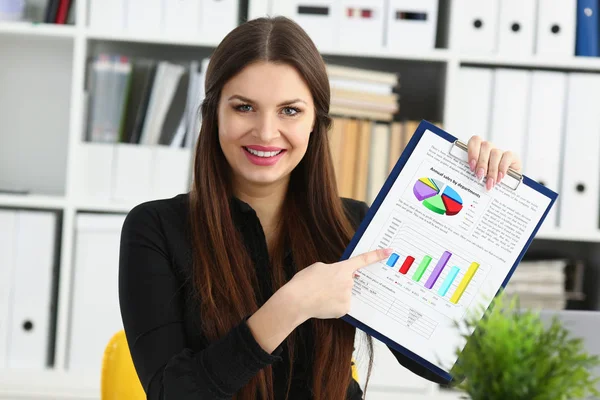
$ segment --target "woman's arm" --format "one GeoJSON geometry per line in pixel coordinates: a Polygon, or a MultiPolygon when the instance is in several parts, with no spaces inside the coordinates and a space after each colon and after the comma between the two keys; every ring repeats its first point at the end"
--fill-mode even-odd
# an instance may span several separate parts
{"type": "Polygon", "coordinates": [[[184,296],[181,283],[173,272],[159,215],[151,205],[146,204],[134,208],[128,215],[122,228],[119,273],[119,297],[123,323],[135,368],[148,398],[153,400],[214,399],[229,399],[263,368],[281,359],[279,345],[294,328],[297,322],[287,305],[286,292],[279,292],[251,317],[242,321],[221,338],[200,351],[194,352],[189,348],[184,329],[184,296]],[[265,329],[271,315],[277,316],[271,330],[265,329]]]}

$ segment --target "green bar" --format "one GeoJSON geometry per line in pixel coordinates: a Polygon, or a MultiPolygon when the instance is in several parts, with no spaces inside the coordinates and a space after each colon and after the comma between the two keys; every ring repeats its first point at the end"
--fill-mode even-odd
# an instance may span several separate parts
{"type": "Polygon", "coordinates": [[[412,278],[414,281],[419,282],[427,268],[432,260],[433,259],[429,256],[425,256],[419,265],[418,269],[417,269],[412,278]]]}

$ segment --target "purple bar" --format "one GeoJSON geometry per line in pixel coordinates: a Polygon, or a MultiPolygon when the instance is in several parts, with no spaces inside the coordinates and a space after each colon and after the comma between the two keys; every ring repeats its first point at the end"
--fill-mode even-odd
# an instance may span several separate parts
{"type": "Polygon", "coordinates": [[[432,272],[424,286],[428,289],[431,289],[435,284],[437,280],[450,258],[452,254],[447,251],[445,251],[432,272]]]}

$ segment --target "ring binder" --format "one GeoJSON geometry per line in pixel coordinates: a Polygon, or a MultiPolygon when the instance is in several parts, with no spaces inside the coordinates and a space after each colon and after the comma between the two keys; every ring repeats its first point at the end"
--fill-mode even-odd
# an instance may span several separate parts
{"type": "MultiPolygon", "coordinates": [[[[507,177],[500,184],[504,185],[512,190],[516,190],[522,181],[523,179],[523,175],[509,168],[507,172],[507,177]],[[512,185],[508,184],[513,181],[512,185]]],[[[462,160],[463,161],[468,162],[464,154],[468,152],[468,146],[464,143],[459,140],[455,140],[452,145],[450,150],[450,154],[462,160]],[[453,152],[454,148],[458,148],[463,151],[459,155],[453,152]]]]}

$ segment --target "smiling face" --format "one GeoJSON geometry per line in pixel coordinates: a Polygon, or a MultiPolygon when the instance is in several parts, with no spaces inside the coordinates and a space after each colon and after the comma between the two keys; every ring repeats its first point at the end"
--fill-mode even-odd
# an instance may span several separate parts
{"type": "Polygon", "coordinates": [[[235,185],[265,186],[286,183],[292,171],[299,163],[306,152],[315,118],[313,99],[309,88],[297,70],[289,65],[264,62],[258,62],[248,66],[226,83],[222,90],[218,108],[218,123],[219,143],[226,158],[232,169],[235,185]]]}

